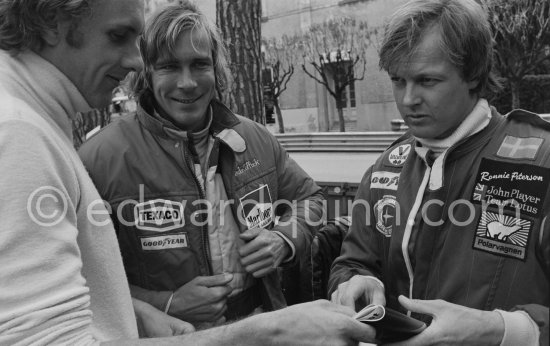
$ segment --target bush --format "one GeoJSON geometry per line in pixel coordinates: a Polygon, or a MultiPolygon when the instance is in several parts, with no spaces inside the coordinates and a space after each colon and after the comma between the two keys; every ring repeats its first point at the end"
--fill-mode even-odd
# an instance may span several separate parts
{"type": "MultiPolygon", "coordinates": [[[[543,74],[541,75],[527,75],[521,83],[520,88],[520,108],[536,113],[550,113],[550,74],[543,74]]],[[[512,110],[511,107],[511,103],[512,99],[510,90],[505,79],[503,81],[504,89],[501,93],[489,97],[490,104],[495,106],[501,114],[505,114],[512,110]]]]}

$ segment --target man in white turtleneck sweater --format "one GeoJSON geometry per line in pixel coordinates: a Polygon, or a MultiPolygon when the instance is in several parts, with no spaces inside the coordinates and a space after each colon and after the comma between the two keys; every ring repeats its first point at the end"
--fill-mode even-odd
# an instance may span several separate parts
{"type": "Polygon", "coordinates": [[[170,338],[137,340],[136,318],[148,336],[167,336],[192,331],[191,325],[167,315],[148,304],[131,298],[114,229],[102,200],[73,147],[71,117],[92,107],[104,107],[110,102],[112,90],[128,72],[141,68],[136,42],[143,27],[143,0],[1,0],[0,8],[0,217],[0,345],[93,345],[109,341],[116,345],[248,345],[297,342],[313,345],[347,344],[353,340],[372,340],[373,330],[352,318],[353,310],[325,302],[305,304],[247,319],[228,326],[170,338]],[[319,330],[319,323],[326,327],[319,330]]]}
{"type": "Polygon", "coordinates": [[[398,9],[388,22],[380,52],[380,65],[390,76],[397,108],[410,130],[392,145],[365,174],[356,198],[350,231],[332,268],[329,289],[333,301],[354,308],[357,301],[382,304],[408,313],[431,324],[424,332],[406,341],[405,345],[548,345],[548,326],[550,242],[546,217],[550,212],[549,190],[550,172],[550,126],[537,115],[517,109],[503,118],[481,95],[496,85],[491,74],[492,50],[490,26],[482,8],[473,0],[412,0],[398,9]]]}

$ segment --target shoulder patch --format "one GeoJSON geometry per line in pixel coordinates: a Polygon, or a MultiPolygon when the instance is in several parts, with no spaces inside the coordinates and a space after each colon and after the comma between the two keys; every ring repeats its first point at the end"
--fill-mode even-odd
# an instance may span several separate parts
{"type": "Polygon", "coordinates": [[[534,160],[544,140],[543,138],[533,137],[517,137],[509,135],[506,135],[499,148],[496,155],[500,157],[514,159],[525,159],[534,160]]]}

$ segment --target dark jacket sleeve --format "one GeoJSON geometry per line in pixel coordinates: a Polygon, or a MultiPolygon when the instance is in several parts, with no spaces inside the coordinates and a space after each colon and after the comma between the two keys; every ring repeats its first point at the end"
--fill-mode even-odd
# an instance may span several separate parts
{"type": "Polygon", "coordinates": [[[275,138],[271,135],[273,148],[276,155],[276,166],[278,178],[278,198],[275,207],[279,216],[279,221],[273,230],[280,232],[289,240],[293,243],[296,252],[294,258],[288,263],[284,265],[295,265],[310,246],[315,234],[323,225],[324,218],[323,205],[324,197],[320,187],[313,180],[288,154],[275,138]]]}
{"type": "Polygon", "coordinates": [[[372,172],[372,167],[367,170],[358,189],[357,194],[352,207],[352,214],[351,227],[343,241],[340,255],[334,262],[332,266],[328,287],[328,297],[337,289],[339,284],[347,281],[355,275],[370,275],[375,276],[381,279],[382,272],[381,265],[381,253],[383,244],[380,233],[375,230],[375,220],[373,216],[371,202],[369,197],[370,191],[370,180],[372,172]]]}

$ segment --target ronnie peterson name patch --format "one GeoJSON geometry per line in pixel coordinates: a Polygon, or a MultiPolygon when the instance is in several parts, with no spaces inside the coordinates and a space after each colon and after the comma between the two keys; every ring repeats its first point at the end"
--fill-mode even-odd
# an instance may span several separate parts
{"type": "Polygon", "coordinates": [[[481,204],[481,216],[477,225],[474,239],[473,248],[498,255],[525,260],[533,224],[537,218],[542,217],[542,210],[550,178],[550,169],[534,165],[510,163],[483,158],[480,164],[471,198],[472,203],[481,204]]]}
{"type": "Polygon", "coordinates": [[[520,217],[526,215],[536,217],[541,215],[543,205],[550,178],[550,169],[532,165],[524,164],[519,164],[497,161],[483,158],[481,162],[472,196],[472,202],[481,204],[491,207],[501,207],[512,212],[518,212],[520,217]]]}

